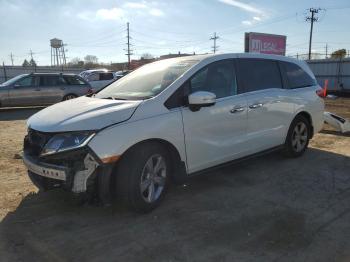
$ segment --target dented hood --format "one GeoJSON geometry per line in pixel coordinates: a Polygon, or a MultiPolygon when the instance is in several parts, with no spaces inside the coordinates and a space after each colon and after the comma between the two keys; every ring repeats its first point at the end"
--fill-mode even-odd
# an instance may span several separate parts
{"type": "Polygon", "coordinates": [[[97,130],[107,126],[128,120],[132,115],[137,107],[142,101],[128,101],[83,97],[70,100],[53,105],[42,110],[30,117],[27,123],[29,128],[44,132],[61,132],[85,130],[97,130]]]}

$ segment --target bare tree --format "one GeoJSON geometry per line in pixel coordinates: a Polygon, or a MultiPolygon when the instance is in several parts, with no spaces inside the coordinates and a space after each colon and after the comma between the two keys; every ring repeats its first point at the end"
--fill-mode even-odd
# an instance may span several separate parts
{"type": "Polygon", "coordinates": [[[346,56],[346,49],[340,49],[335,51],[331,54],[331,58],[345,58],[346,56]]]}
{"type": "Polygon", "coordinates": [[[98,63],[98,59],[97,56],[93,55],[86,55],[84,58],[85,64],[96,64],[98,63]]]}
{"type": "Polygon", "coordinates": [[[84,65],[84,61],[83,61],[78,57],[74,57],[76,58],[72,58],[68,64],[70,66],[78,66],[80,67],[84,65]]]}
{"type": "Polygon", "coordinates": [[[152,54],[148,53],[144,53],[141,55],[141,59],[153,59],[154,57],[152,54]]]}

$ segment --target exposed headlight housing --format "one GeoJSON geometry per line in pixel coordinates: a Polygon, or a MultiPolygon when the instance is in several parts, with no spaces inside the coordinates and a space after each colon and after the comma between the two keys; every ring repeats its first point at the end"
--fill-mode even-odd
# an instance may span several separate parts
{"type": "Polygon", "coordinates": [[[52,137],[46,144],[42,150],[41,155],[41,156],[45,156],[54,154],[79,148],[83,147],[88,144],[90,140],[94,137],[95,133],[96,132],[87,131],[84,131],[80,132],[73,132],[57,134],[52,137]]]}

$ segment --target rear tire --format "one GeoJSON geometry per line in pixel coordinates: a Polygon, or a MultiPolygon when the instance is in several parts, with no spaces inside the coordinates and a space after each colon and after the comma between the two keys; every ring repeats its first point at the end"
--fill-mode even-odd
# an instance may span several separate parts
{"type": "Polygon", "coordinates": [[[137,212],[146,213],[151,211],[158,206],[164,197],[167,189],[170,176],[170,165],[168,153],[164,147],[157,143],[144,143],[131,149],[124,155],[118,164],[115,182],[116,194],[129,208],[137,212]]]}
{"type": "Polygon", "coordinates": [[[287,157],[293,157],[293,158],[301,156],[304,153],[308,146],[310,137],[311,137],[311,126],[308,120],[303,116],[298,114],[292,122],[290,126],[284,147],[284,152],[287,157]]]}
{"type": "Polygon", "coordinates": [[[69,95],[65,95],[62,100],[63,101],[65,101],[77,98],[78,96],[74,94],[67,94],[69,95]]]}

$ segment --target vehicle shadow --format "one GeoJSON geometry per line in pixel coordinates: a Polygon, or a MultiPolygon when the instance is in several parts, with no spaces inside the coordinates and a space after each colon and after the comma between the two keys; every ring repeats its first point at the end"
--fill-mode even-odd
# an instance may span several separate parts
{"type": "Polygon", "coordinates": [[[278,152],[253,159],[220,169],[213,173],[191,179],[185,185],[171,187],[165,199],[159,207],[150,214],[136,214],[117,204],[109,207],[102,207],[87,205],[78,205],[72,196],[59,190],[36,194],[27,195],[13,212],[8,213],[0,224],[0,254],[4,261],[24,260],[29,261],[140,261],[221,261],[246,260],[270,261],[274,260],[307,261],[328,261],[345,255],[350,246],[348,238],[350,231],[348,224],[350,211],[349,207],[350,197],[350,157],[316,149],[311,149],[300,159],[286,159],[278,152]]]}
{"type": "Polygon", "coordinates": [[[0,121],[4,121],[21,120],[25,120],[29,118],[31,116],[44,108],[45,107],[29,107],[27,108],[22,107],[18,108],[0,108],[0,121]]]}

